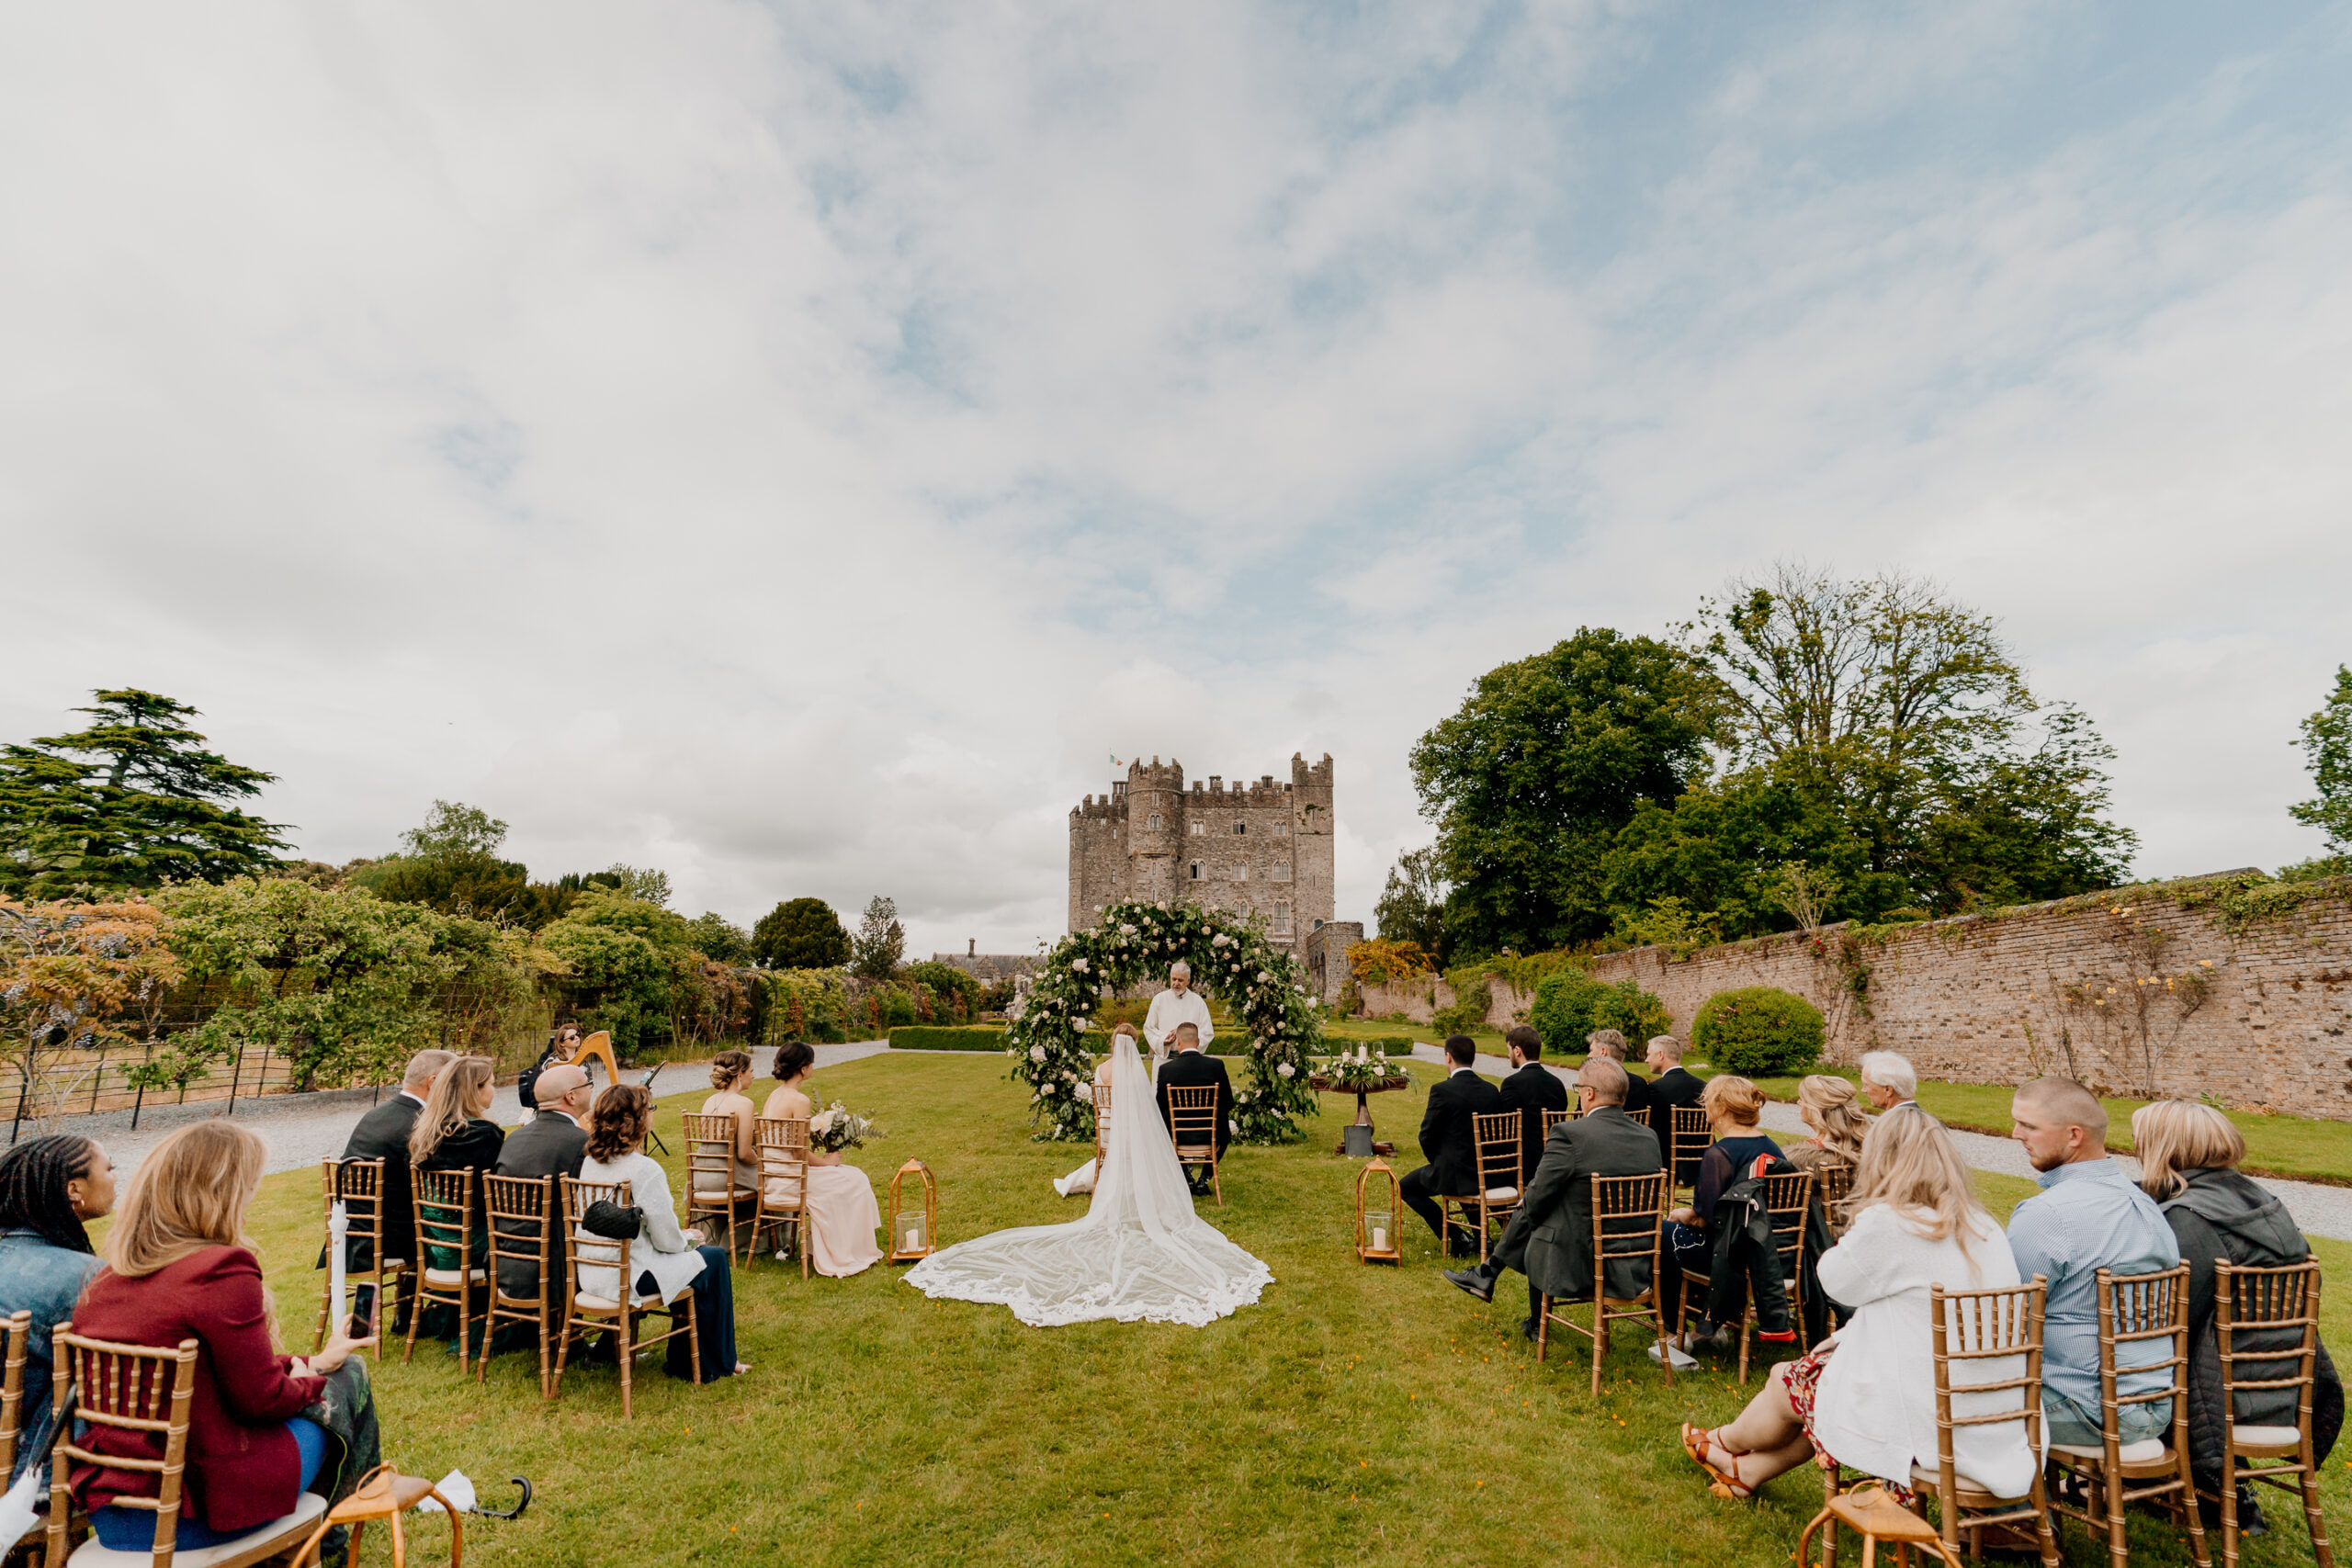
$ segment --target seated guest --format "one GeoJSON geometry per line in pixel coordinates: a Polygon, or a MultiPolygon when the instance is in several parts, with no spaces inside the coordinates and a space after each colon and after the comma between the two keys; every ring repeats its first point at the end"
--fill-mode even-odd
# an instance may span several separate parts
{"type": "Polygon", "coordinates": [[[1543,1111],[1566,1111],[1569,1104],[1567,1087],[1541,1063],[1542,1039],[1533,1028],[1521,1024],[1509,1031],[1506,1040],[1513,1070],[1498,1087],[1498,1109],[1521,1115],[1520,1185],[1529,1183],[1542,1156],[1544,1136],[1543,1111]]]}
{"type": "MultiPolygon", "coordinates": [[[[2013,1137],[2023,1145],[2042,1191],[2019,1202],[2011,1214],[2007,1235],[2022,1275],[2042,1274],[2048,1284],[2044,1325],[2044,1406],[2049,1441],[2097,1447],[2102,1440],[2097,1271],[2132,1275],[2169,1269],[2180,1261],[2180,1248],[2162,1213],[2106,1153],[2109,1116],[2098,1100],[2076,1081],[2054,1076],[2028,1082],[2012,1098],[2013,1137]]],[[[2165,1435],[2172,1421],[2169,1399],[2118,1406],[2120,1438],[2125,1445],[2165,1435]]],[[[2169,1341],[2153,1338],[2118,1345],[2119,1368],[2148,1365],[2168,1356],[2169,1341]]],[[[2120,1394],[2143,1393],[2165,1385],[2168,1374],[2143,1372],[2119,1378],[2120,1394]]]]}
{"type": "MultiPolygon", "coordinates": [[[[756,1192],[760,1179],[754,1107],[746,1090],[753,1073],[752,1056],[741,1050],[722,1051],[714,1057],[709,1077],[715,1091],[703,1101],[699,1113],[708,1116],[729,1116],[735,1124],[731,1183],[734,1190],[756,1192]]],[[[728,1192],[729,1179],[712,1170],[695,1173],[695,1190],[697,1197],[721,1198],[728,1192]]]]}
{"type": "MultiPolygon", "coordinates": [[[[1057,1195],[1062,1197],[1091,1193],[1097,1172],[1095,1160],[1091,1158],[1067,1177],[1054,1179],[1053,1185],[1057,1195]]],[[[1112,1055],[1108,1052],[1093,1071],[1092,1081],[1097,1088],[1108,1085],[1111,1077],[1112,1055]]],[[[1135,1025],[1122,1021],[1113,1031],[1114,1041],[1122,1034],[1136,1041],[1141,1051],[1140,1036],[1135,1025]]]]}
{"type": "MultiPolygon", "coordinates": [[[[501,1177],[526,1179],[550,1178],[549,1213],[560,1214],[561,1178],[580,1175],[588,1138],[582,1125],[594,1095],[587,1073],[578,1066],[550,1066],[536,1075],[532,1089],[537,1102],[535,1119],[505,1136],[492,1173],[501,1177]]],[[[498,1264],[500,1291],[512,1297],[527,1298],[543,1295],[530,1260],[503,1256],[498,1264]]],[[[537,1240],[527,1221],[498,1221],[499,1233],[530,1244],[537,1240]]],[[[566,1277],[562,1228],[557,1224],[549,1255],[559,1280],[566,1277]]],[[[544,1292],[551,1311],[561,1303],[561,1291],[544,1292]]]]}
{"type": "Polygon", "coordinates": [[[1881,1051],[1865,1053],[1859,1061],[1859,1074],[1861,1092],[1878,1111],[1884,1112],[1903,1103],[1917,1103],[1917,1075],[1908,1059],[1895,1053],[1881,1051]]]}
{"type": "MultiPolygon", "coordinates": [[[[495,1096],[494,1065],[488,1057],[458,1056],[437,1077],[411,1133],[408,1152],[413,1164],[426,1171],[462,1170],[472,1172],[494,1168],[505,1141],[503,1130],[486,1117],[495,1096]]],[[[468,1258],[478,1266],[487,1255],[487,1227],[482,1219],[479,1178],[473,1179],[476,1226],[467,1244],[468,1258]]],[[[424,1247],[426,1267],[450,1270],[461,1267],[455,1247],[429,1244],[424,1247]]]]}
{"type": "MultiPolygon", "coordinates": [[[[634,1299],[667,1301],[684,1286],[692,1288],[703,1382],[750,1371],[736,1359],[729,1255],[725,1248],[705,1244],[700,1227],[681,1232],[666,1172],[642,1151],[653,1111],[650,1092],[637,1085],[616,1085],[598,1095],[591,1113],[586,1152],[579,1180],[622,1187],[617,1203],[643,1211],[642,1230],[630,1245],[629,1261],[638,1277],[631,1284],[634,1299]]],[[[622,1298],[622,1283],[612,1262],[598,1268],[582,1260],[576,1269],[580,1292],[615,1301],[622,1298]]],[[[696,1368],[689,1336],[682,1334],[667,1340],[665,1370],[673,1379],[693,1380],[696,1368]]],[[[582,1225],[573,1231],[573,1243],[599,1240],[582,1225]]]]}
{"type": "MultiPolygon", "coordinates": [[[[415,1265],[409,1144],[418,1117],[436,1078],[456,1057],[454,1053],[437,1048],[419,1051],[407,1061],[399,1092],[359,1117],[340,1156],[345,1160],[382,1160],[382,1232],[387,1260],[415,1265]]],[[[373,1269],[377,1264],[367,1237],[353,1235],[346,1241],[346,1268],[355,1273],[373,1269]]],[[[413,1283],[413,1276],[403,1274],[391,1327],[395,1334],[405,1333],[413,1283]]]]}
{"type": "Polygon", "coordinates": [[[1782,1158],[1780,1147],[1757,1124],[1766,1098],[1748,1078],[1723,1074],[1706,1081],[1700,1101],[1713,1138],[1699,1163],[1691,1205],[1674,1209],[1663,1224],[1669,1278],[1660,1294],[1669,1308],[1679,1302],[1682,1269],[1704,1277],[1712,1273],[1713,1243],[1713,1224],[1715,1202],[1733,1184],[1752,1172],[1758,1158],[1782,1158]]]}
{"type": "Polygon", "coordinates": [[[1449,1239],[1440,1198],[1473,1196],[1479,1190],[1474,1117],[1500,1110],[1499,1092],[1474,1071],[1476,1046],[1468,1035],[1450,1035],[1444,1045],[1449,1069],[1447,1077],[1430,1089],[1419,1140],[1427,1163],[1406,1174],[1397,1184],[1401,1198],[1428,1225],[1453,1257],[1477,1255],[1477,1239],[1457,1224],[1449,1239]]]}
{"type": "MultiPolygon", "coordinates": [[[[883,1256],[875,1240],[882,1221],[870,1179],[860,1168],[845,1164],[842,1153],[811,1149],[808,1158],[804,1240],[811,1268],[830,1277],[847,1277],[863,1271],[883,1256]]],[[[781,1083],[768,1097],[763,1114],[771,1118],[808,1119],[815,1109],[807,1089],[815,1062],[814,1050],[797,1041],[780,1047],[772,1071],[781,1083]]]]}
{"type": "Polygon", "coordinates": [[[1800,1118],[1813,1136],[1790,1146],[1785,1156],[1802,1170],[1816,1170],[1831,1167],[1855,1167],[1859,1162],[1860,1146],[1871,1122],[1858,1104],[1858,1090],[1852,1083],[1835,1075],[1818,1074],[1805,1077],[1799,1085],[1798,1106],[1800,1118]]]}
{"type": "MultiPolygon", "coordinates": [[[[1216,1089],[1215,1135],[1216,1156],[1221,1160],[1230,1140],[1236,1102],[1224,1063],[1203,1051],[1203,1037],[1193,1023],[1189,1021],[1174,1026],[1172,1053],[1156,1072],[1156,1097],[1164,1125],[1173,1128],[1170,1109],[1170,1089],[1213,1087],[1216,1089]]],[[[1187,1168],[1192,1191],[1196,1198],[1209,1191],[1209,1167],[1197,1164],[1187,1168]]]]}
{"type": "MultiPolygon", "coordinates": [[[[1588,1056],[1603,1056],[1624,1066],[1627,1060],[1627,1043],[1622,1032],[1613,1029],[1601,1029],[1590,1032],[1587,1038],[1588,1056]]],[[[1651,1109],[1651,1085],[1638,1075],[1628,1072],[1627,1098],[1623,1109],[1628,1115],[1651,1109]]],[[[1667,1119],[1653,1112],[1652,1123],[1667,1119]]]]}
{"type": "Polygon", "coordinates": [[[41,1455],[53,1425],[51,1391],[54,1328],[74,1317],[75,1300],[100,1266],[86,1234],[85,1223],[112,1212],[116,1179],[109,1160],[100,1145],[76,1134],[31,1138],[0,1153],[0,1318],[28,1310],[32,1320],[22,1350],[24,1358],[14,1472],[20,1473],[41,1455]]]}
{"type": "MultiPolygon", "coordinates": [[[[2210,1105],[2171,1100],[2143,1106],[2131,1119],[2136,1153],[2142,1164],[2141,1188],[2158,1204],[2188,1266],[2188,1428],[2193,1474],[2201,1495],[2216,1496],[2222,1473],[2222,1389],[2216,1329],[2216,1262],[2268,1269],[2303,1262],[2310,1257],[2307,1239],[2277,1197],[2235,1169],[2245,1152],[2241,1133],[2225,1114],[2210,1105]]],[[[2313,1454],[2324,1467],[2340,1430],[2344,1406],[2342,1383],[2323,1344],[2314,1361],[2313,1454]]],[[[2295,1426],[2299,1397],[2294,1388],[2253,1389],[2237,1394],[2236,1420],[2243,1425],[2295,1426]]],[[[2281,1338],[2290,1349],[2300,1346],[2300,1330],[2235,1333],[2234,1350],[2264,1350],[2281,1338]]],[[[2240,1483],[2237,1512],[2242,1530],[2265,1529],[2250,1487],[2240,1483]]],[[[2258,1381],[2293,1375],[2293,1364],[2241,1363],[2239,1376],[2258,1381]]]]}
{"type": "MultiPolygon", "coordinates": [[[[164,1348],[198,1340],[176,1548],[185,1551],[227,1540],[293,1513],[303,1491],[336,1501],[380,1461],[375,1409],[364,1361],[351,1353],[375,1341],[352,1339],[337,1325],[322,1352],[305,1359],[278,1353],[261,1265],[243,1230],[267,1157],[262,1139],[237,1122],[220,1119],[196,1122],[166,1135],[132,1171],[103,1247],[107,1266],[91,1280],[73,1315],[75,1333],[105,1341],[164,1348]]],[[[113,1506],[119,1498],[157,1495],[158,1472],[78,1463],[70,1483],[105,1548],[144,1556],[155,1537],[153,1512],[113,1506]]],[[[82,1445],[106,1455],[161,1461],[165,1435],[93,1425],[82,1445]]],[[[328,1538],[325,1561],[342,1561],[341,1529],[328,1538]]]]}
{"type": "MultiPolygon", "coordinates": [[[[1800,1359],[1775,1365],[1763,1388],[1733,1423],[1710,1432],[1684,1424],[1684,1450],[1712,1478],[1718,1496],[1746,1499],[1765,1483],[1816,1456],[1883,1481],[1890,1495],[1907,1506],[1914,1466],[1939,1466],[1929,1289],[2001,1289],[2019,1283],[2019,1269],[1999,1230],[1974,1198],[1970,1176],[1949,1133],[1930,1116],[1905,1116],[1877,1120],[1865,1140],[1854,1190],[1855,1218],[1848,1233],[1818,1262],[1821,1286],[1855,1310],[1847,1325],[1800,1359]]],[[[1969,1481],[2006,1499],[2029,1493],[2037,1465],[2021,1417],[2016,1423],[1960,1427],[1951,1435],[1958,1471],[1969,1481]]],[[[2018,1404],[2015,1393],[1955,1395],[1956,1415],[1989,1414],[2018,1404]]],[[[2022,1357],[1971,1363],[1964,1381],[1991,1382],[2022,1375],[2022,1357]]]]}
{"type": "Polygon", "coordinates": [[[1658,1140],[1662,1165],[1671,1155],[1672,1109],[1698,1107],[1704,1083],[1681,1066],[1683,1050],[1681,1042],[1670,1034],[1650,1038],[1645,1046],[1645,1063],[1654,1076],[1647,1087],[1645,1103],[1650,1107],[1652,1125],[1658,1140]]]}
{"type": "MultiPolygon", "coordinates": [[[[1446,1273],[1446,1280],[1483,1301],[1491,1301],[1495,1282],[1505,1269],[1519,1269],[1529,1280],[1530,1314],[1522,1330],[1529,1339],[1535,1338],[1543,1295],[1570,1302],[1593,1296],[1592,1177],[1647,1176],[1662,1169],[1649,1132],[1622,1114],[1622,1097],[1627,1076],[1619,1064],[1593,1055],[1578,1069],[1577,1089],[1581,1115],[1554,1126],[1519,1209],[1486,1261],[1469,1269],[1446,1273]]],[[[1606,1294],[1616,1301],[1638,1298],[1651,1287],[1651,1258],[1647,1254],[1609,1260],[1606,1294]]]]}
{"type": "Polygon", "coordinates": [[[516,1088],[518,1100],[525,1113],[526,1123],[535,1118],[539,1101],[536,1089],[537,1079],[540,1074],[571,1061],[579,1052],[582,1037],[578,1024],[565,1024],[556,1031],[536,1064],[518,1074],[516,1088]]]}

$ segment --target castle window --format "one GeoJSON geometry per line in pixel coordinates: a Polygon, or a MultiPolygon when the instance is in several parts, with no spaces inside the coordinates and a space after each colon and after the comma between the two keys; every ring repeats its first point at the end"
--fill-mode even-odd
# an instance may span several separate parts
{"type": "Polygon", "coordinates": [[[1205,822],[1196,820],[1190,824],[1190,834],[1196,836],[1203,835],[1205,831],[1205,822]]]}
{"type": "Polygon", "coordinates": [[[1273,908],[1272,931],[1279,934],[1288,934],[1291,931],[1291,906],[1285,902],[1277,902],[1273,908]]]}
{"type": "Polygon", "coordinates": [[[1289,836],[1290,827],[1288,821],[1276,821],[1273,830],[1274,835],[1279,837],[1289,836]]]}
{"type": "Polygon", "coordinates": [[[1231,874],[1231,879],[1237,881],[1247,881],[1249,876],[1249,868],[1246,863],[1234,863],[1231,874]]]}
{"type": "Polygon", "coordinates": [[[1238,821],[1233,824],[1233,833],[1238,836],[1246,835],[1247,829],[1247,822],[1238,821]]]}
{"type": "Polygon", "coordinates": [[[1150,830],[1159,830],[1162,827],[1162,818],[1160,814],[1155,813],[1149,815],[1148,821],[1148,826],[1150,830]]]}
{"type": "Polygon", "coordinates": [[[1194,862],[1190,864],[1190,879],[1196,882],[1203,879],[1203,867],[1202,863],[1194,862]]]}
{"type": "Polygon", "coordinates": [[[1290,878],[1290,863],[1278,861],[1273,863],[1271,871],[1271,879],[1277,882],[1287,882],[1290,878]]]}

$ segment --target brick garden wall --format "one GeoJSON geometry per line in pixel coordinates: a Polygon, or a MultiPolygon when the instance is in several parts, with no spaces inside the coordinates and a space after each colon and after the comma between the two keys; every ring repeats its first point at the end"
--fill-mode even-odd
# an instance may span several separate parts
{"type": "MultiPolygon", "coordinates": [[[[1766,984],[1804,995],[1825,1013],[1830,1059],[1850,1065],[1865,1050],[1887,1048],[1909,1056],[1925,1077],[2003,1084],[2050,1072],[2069,1073],[2111,1094],[2216,1095],[2233,1108],[2352,1120],[2352,885],[2340,883],[2295,908],[2233,931],[2215,906],[2183,903],[2182,885],[2155,885],[2088,898],[1861,934],[1838,925],[1702,950],[1679,962],[1657,947],[1600,956],[1587,964],[1594,977],[1611,984],[1630,975],[1664,1001],[1685,1035],[1699,1004],[1718,990],[1766,984]]],[[[1442,981],[1366,988],[1366,1013],[1401,1012],[1421,1023],[1454,998],[1442,981]]],[[[1522,1018],[1532,998],[1495,982],[1489,1021],[1504,1027],[1522,1018]]]]}

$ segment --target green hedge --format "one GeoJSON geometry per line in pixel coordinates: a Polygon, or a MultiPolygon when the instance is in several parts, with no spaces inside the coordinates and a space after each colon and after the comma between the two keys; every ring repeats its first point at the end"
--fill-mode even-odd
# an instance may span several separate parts
{"type": "Polygon", "coordinates": [[[1702,1004],[1691,1026],[1690,1047],[1715,1068],[1753,1077],[1793,1076],[1806,1072],[1819,1057],[1825,1043],[1824,1021],[1818,1010],[1804,998],[1773,987],[1749,987],[1717,992],[1702,1004]]]}
{"type": "Polygon", "coordinates": [[[1007,1048],[1005,1032],[1000,1028],[914,1025],[891,1028],[887,1038],[893,1049],[946,1051],[1001,1052],[1007,1048]]]}

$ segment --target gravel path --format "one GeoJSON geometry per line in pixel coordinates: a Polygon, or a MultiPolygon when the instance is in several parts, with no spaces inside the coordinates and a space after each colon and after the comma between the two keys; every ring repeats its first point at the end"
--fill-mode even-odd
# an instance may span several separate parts
{"type": "MultiPolygon", "coordinates": [[[[2278,1197],[2301,1228],[2312,1235],[2352,1241],[2352,1189],[2293,1180],[2259,1177],[2252,1179],[2278,1197]]],[[[2021,1147],[2010,1139],[1954,1129],[1963,1157],[1973,1168],[2030,1180],[2034,1175],[2021,1147]]],[[[1805,1134],[1796,1105],[1774,1100],[1767,1103],[1760,1122],[1767,1132],[1805,1134]]],[[[1476,1071],[1497,1078],[1512,1070],[1507,1058],[1482,1055],[1476,1058],[1476,1071]]],[[[1442,1065],[1444,1059],[1441,1047],[1418,1043],[1413,1051],[1416,1060],[1442,1065]]],[[[2129,1156],[2116,1155],[2127,1172],[2136,1179],[2139,1163],[2129,1156]]],[[[1572,1075],[1557,1067],[1548,1068],[1571,1086],[1572,1075]]]]}

